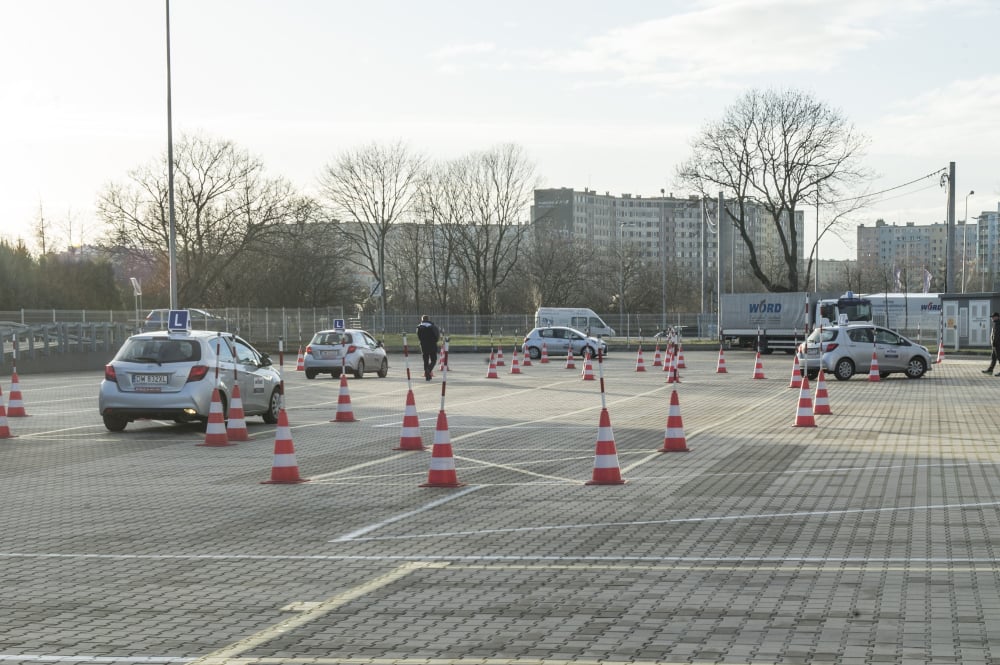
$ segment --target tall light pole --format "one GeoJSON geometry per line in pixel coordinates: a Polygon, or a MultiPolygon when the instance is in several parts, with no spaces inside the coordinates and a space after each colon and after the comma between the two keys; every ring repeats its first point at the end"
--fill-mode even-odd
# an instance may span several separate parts
{"type": "Polygon", "coordinates": [[[962,281],[962,293],[966,293],[966,276],[967,254],[967,244],[968,228],[967,224],[968,216],[968,198],[976,193],[972,190],[965,196],[965,212],[962,225],[963,225],[963,230],[962,281]]]}
{"type": "Polygon", "coordinates": [[[620,264],[620,290],[619,294],[620,326],[619,335],[625,330],[624,315],[625,272],[625,259],[623,239],[624,229],[627,226],[633,226],[635,223],[623,221],[619,223],[619,242],[620,264]]]}
{"type": "Polygon", "coordinates": [[[176,235],[174,193],[174,174],[172,130],[172,120],[170,42],[169,0],[165,0],[166,6],[166,57],[167,65],[166,69],[167,81],[167,131],[168,153],[167,159],[168,177],[168,196],[169,234],[168,238],[170,309],[178,309],[178,293],[176,259],[176,235]]]}
{"type": "Polygon", "coordinates": [[[665,213],[666,204],[665,195],[665,189],[661,189],[660,216],[660,225],[659,244],[661,264],[661,330],[666,330],[666,310],[667,306],[666,287],[666,270],[667,266],[665,240],[666,242],[665,213]]]}

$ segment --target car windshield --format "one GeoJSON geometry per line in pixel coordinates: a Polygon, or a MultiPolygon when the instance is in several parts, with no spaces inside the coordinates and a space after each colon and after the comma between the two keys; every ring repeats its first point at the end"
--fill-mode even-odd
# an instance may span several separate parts
{"type": "Polygon", "coordinates": [[[201,358],[201,346],[197,340],[181,340],[165,338],[133,338],[128,340],[117,356],[117,360],[128,362],[159,363],[159,364],[175,362],[198,362],[201,358]]]}

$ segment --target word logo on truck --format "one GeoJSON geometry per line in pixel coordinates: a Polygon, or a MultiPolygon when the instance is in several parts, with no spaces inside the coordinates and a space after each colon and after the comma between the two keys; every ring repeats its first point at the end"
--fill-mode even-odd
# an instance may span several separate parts
{"type": "Polygon", "coordinates": [[[929,302],[920,306],[920,311],[925,311],[940,312],[942,309],[941,304],[933,301],[929,301],[929,302]]]}
{"type": "Polygon", "coordinates": [[[758,303],[749,303],[749,314],[763,314],[772,313],[777,314],[781,312],[782,308],[782,303],[768,303],[765,298],[758,303]]]}

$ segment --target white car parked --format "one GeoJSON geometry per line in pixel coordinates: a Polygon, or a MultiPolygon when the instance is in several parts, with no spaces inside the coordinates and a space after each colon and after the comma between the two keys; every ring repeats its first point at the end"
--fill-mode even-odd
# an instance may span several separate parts
{"type": "Polygon", "coordinates": [[[305,350],[303,366],[307,379],[314,379],[319,373],[328,373],[335,378],[339,378],[343,370],[353,373],[354,377],[360,379],[367,372],[376,372],[381,379],[388,375],[387,353],[382,344],[365,331],[358,329],[349,329],[339,330],[333,329],[316,332],[305,350]]]}

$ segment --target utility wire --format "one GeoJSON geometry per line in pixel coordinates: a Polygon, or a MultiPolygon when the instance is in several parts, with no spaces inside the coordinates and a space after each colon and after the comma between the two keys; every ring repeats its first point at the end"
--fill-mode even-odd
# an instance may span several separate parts
{"type": "Polygon", "coordinates": [[[836,204],[854,202],[859,200],[877,196],[903,188],[929,178],[938,176],[947,169],[941,168],[934,172],[908,182],[876,192],[869,194],[825,203],[834,205],[836,204]]]}

